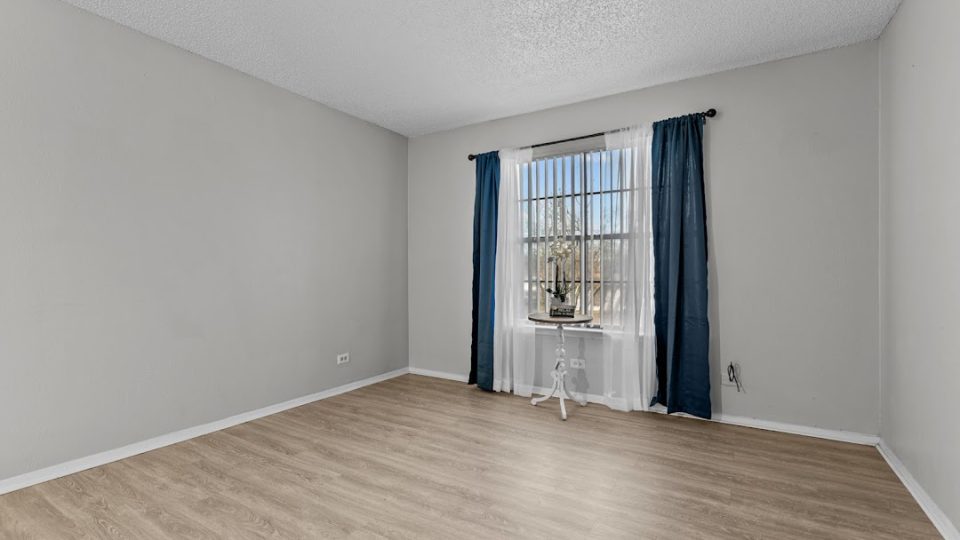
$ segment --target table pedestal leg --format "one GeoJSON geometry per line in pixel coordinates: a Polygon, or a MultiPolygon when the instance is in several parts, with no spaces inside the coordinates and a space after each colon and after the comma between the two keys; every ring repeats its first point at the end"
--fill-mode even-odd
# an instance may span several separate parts
{"type": "Polygon", "coordinates": [[[554,380],[550,392],[540,397],[531,399],[531,404],[535,406],[539,403],[544,401],[556,395],[560,399],[561,417],[564,420],[568,419],[565,406],[565,399],[570,399],[578,403],[582,406],[587,405],[585,400],[575,398],[568,390],[566,386],[565,380],[567,372],[566,363],[565,341],[562,323],[558,325],[558,343],[556,349],[556,361],[554,369],[551,374],[554,380]]]}
{"type": "Polygon", "coordinates": [[[587,406],[587,403],[586,399],[577,397],[567,388],[566,384],[562,384],[561,387],[563,393],[566,394],[567,398],[577,403],[581,406],[587,406]]]}

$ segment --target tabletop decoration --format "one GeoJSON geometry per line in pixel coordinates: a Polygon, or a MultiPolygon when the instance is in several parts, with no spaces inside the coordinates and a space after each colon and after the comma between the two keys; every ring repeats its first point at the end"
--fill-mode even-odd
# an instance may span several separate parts
{"type": "Polygon", "coordinates": [[[550,244],[550,256],[548,261],[553,264],[553,285],[545,290],[555,299],[550,303],[549,316],[554,317],[573,317],[576,309],[576,302],[568,303],[568,297],[575,296],[576,283],[567,279],[567,261],[573,253],[573,248],[570,243],[558,239],[550,244]]]}

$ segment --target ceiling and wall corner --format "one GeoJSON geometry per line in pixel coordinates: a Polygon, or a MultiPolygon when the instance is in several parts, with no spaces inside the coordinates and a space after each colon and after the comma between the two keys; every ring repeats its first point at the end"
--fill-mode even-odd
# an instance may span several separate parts
{"type": "Polygon", "coordinates": [[[283,90],[56,0],[1,0],[0,5],[0,309],[0,491],[6,478],[407,367],[406,246],[407,138],[283,90]],[[337,366],[336,354],[350,351],[352,362],[337,366]],[[366,219],[355,219],[358,207],[368,212],[366,219]]]}
{"type": "MultiPolygon", "coordinates": [[[[878,434],[878,287],[877,283],[878,163],[878,43],[874,41],[473,125],[411,139],[408,148],[408,231],[410,361],[413,368],[465,375],[470,341],[470,244],[462,241],[470,236],[473,201],[473,166],[466,154],[613,129],[716,106],[720,115],[708,122],[704,156],[707,163],[710,260],[712,379],[719,382],[725,361],[742,364],[747,393],[716,384],[713,395],[717,414],[874,435],[878,434]]],[[[587,362],[586,381],[602,380],[602,362],[587,362]]],[[[541,346],[541,373],[549,373],[552,346],[541,346]]],[[[582,358],[598,358],[586,341],[582,358]]]]}
{"type": "Polygon", "coordinates": [[[239,0],[152,0],[144,3],[113,0],[65,0],[70,3],[273,84],[407,136],[415,136],[836,47],[877,38],[899,5],[899,0],[719,0],[712,1],[602,0],[513,1],[439,0],[384,2],[376,0],[289,0],[282,2],[246,2],[239,0]]]}

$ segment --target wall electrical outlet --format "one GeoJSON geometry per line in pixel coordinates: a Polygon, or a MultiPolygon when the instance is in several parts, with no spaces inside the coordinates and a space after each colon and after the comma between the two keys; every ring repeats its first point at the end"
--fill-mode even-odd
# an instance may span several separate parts
{"type": "Polygon", "coordinates": [[[585,369],[585,360],[582,358],[571,358],[569,364],[571,369],[585,369]]]}
{"type": "Polygon", "coordinates": [[[337,355],[337,365],[342,365],[347,363],[351,360],[350,359],[349,353],[342,353],[337,355]]]}

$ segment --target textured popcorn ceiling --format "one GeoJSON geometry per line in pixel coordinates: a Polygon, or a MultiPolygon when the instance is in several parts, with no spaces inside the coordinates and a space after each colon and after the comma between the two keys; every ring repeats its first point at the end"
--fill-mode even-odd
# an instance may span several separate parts
{"type": "Polygon", "coordinates": [[[898,0],[258,0],[66,0],[75,5],[261,79],[405,135],[413,136],[876,38],[896,10],[898,0]]]}

